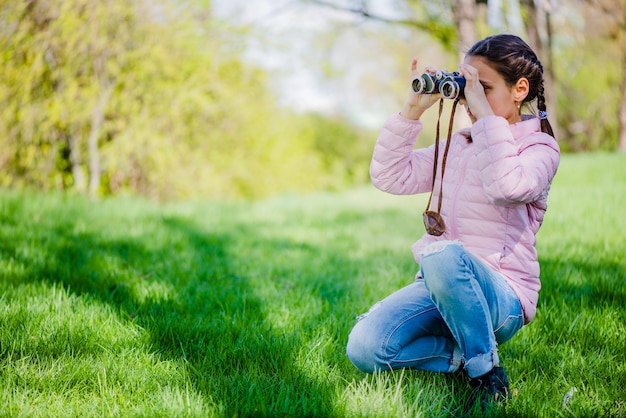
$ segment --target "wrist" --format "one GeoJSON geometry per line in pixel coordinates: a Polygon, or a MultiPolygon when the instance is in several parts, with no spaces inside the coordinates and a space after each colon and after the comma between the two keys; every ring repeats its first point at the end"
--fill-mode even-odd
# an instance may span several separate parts
{"type": "Polygon", "coordinates": [[[408,104],[405,104],[400,112],[400,115],[407,119],[418,120],[419,120],[425,110],[422,107],[408,104]]]}

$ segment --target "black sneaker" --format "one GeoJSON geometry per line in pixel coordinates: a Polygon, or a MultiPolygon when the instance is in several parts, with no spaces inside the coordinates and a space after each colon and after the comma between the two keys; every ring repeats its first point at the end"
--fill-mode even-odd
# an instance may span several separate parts
{"type": "Polygon", "coordinates": [[[508,378],[503,368],[499,366],[496,366],[489,372],[481,376],[471,379],[470,384],[475,389],[473,390],[482,392],[488,398],[490,398],[496,401],[506,401],[507,399],[511,399],[511,395],[508,378]]]}

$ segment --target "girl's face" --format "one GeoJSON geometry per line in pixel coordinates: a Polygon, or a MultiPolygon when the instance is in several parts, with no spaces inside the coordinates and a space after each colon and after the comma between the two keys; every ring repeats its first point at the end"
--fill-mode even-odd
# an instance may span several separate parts
{"type": "MultiPolygon", "coordinates": [[[[502,76],[489,65],[488,61],[481,57],[467,56],[463,62],[477,69],[478,73],[478,78],[484,89],[486,99],[495,115],[505,118],[511,124],[521,121],[521,117],[519,105],[527,93],[520,100],[520,93],[519,88],[520,81],[527,84],[527,80],[523,77],[515,86],[508,86],[502,76]]],[[[464,100],[467,111],[472,123],[476,122],[476,117],[472,114],[471,109],[464,100]]]]}

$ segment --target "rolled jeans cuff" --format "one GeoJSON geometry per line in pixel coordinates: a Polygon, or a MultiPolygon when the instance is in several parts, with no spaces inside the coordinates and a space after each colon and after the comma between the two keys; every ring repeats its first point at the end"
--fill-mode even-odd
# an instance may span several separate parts
{"type": "Polygon", "coordinates": [[[466,360],[465,365],[466,370],[470,378],[474,378],[483,375],[491,370],[495,366],[499,365],[499,358],[496,349],[488,353],[481,354],[474,357],[470,359],[466,360]]]}

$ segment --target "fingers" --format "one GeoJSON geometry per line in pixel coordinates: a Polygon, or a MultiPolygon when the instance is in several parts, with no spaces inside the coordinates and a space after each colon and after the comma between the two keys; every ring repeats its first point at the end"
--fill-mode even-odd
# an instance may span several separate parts
{"type": "Polygon", "coordinates": [[[435,74],[437,71],[437,69],[431,66],[429,66],[425,68],[424,72],[431,74],[435,74]]]}
{"type": "Polygon", "coordinates": [[[437,71],[437,69],[431,66],[427,66],[423,71],[419,71],[418,68],[418,60],[417,58],[413,58],[411,64],[411,72],[413,76],[413,77],[417,77],[424,73],[435,74],[437,71]]]}
{"type": "Polygon", "coordinates": [[[411,67],[411,72],[414,77],[420,76],[419,75],[417,68],[417,65],[418,61],[415,57],[414,59],[413,57],[411,67]]]}
{"type": "Polygon", "coordinates": [[[478,73],[477,69],[473,67],[470,65],[462,63],[459,67],[461,75],[467,79],[468,80],[473,80],[477,78],[478,73]]]}

